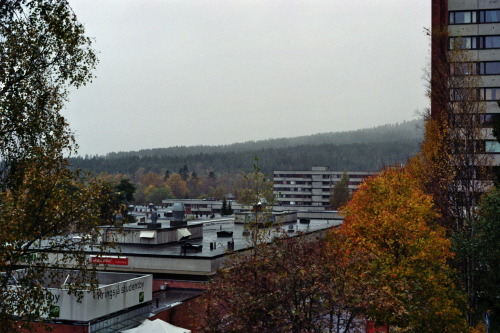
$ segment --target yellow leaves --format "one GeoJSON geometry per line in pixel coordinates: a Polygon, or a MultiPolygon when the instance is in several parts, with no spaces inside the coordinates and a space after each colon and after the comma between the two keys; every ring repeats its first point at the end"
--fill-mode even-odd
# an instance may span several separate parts
{"type": "Polygon", "coordinates": [[[351,261],[356,256],[359,267],[361,282],[373,289],[378,299],[383,301],[373,303],[368,309],[369,313],[403,325],[438,318],[445,314],[455,313],[455,319],[459,315],[456,300],[450,291],[453,287],[446,262],[451,256],[449,240],[445,238],[444,230],[432,222],[438,215],[433,208],[432,198],[424,193],[419,185],[419,180],[406,170],[393,168],[383,171],[379,176],[368,179],[354,195],[353,199],[342,209],[345,216],[344,224],[340,228],[332,230],[332,235],[328,237],[330,242],[337,241],[343,245],[336,248],[336,255],[351,261]],[[444,308],[442,314],[435,312],[436,308],[444,308]],[[434,304],[428,310],[429,304],[434,304]]]}
{"type": "Polygon", "coordinates": [[[173,174],[167,179],[166,184],[171,191],[175,198],[184,198],[187,192],[187,184],[182,178],[180,174],[173,174]]]}

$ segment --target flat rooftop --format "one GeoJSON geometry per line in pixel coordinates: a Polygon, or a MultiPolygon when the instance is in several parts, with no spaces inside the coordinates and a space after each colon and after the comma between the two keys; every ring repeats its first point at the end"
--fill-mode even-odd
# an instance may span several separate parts
{"type": "MultiPolygon", "coordinates": [[[[234,242],[234,251],[247,249],[250,245],[249,235],[244,235],[245,226],[242,224],[235,224],[233,218],[222,218],[203,221],[189,221],[188,225],[203,225],[203,238],[201,238],[187,241],[194,245],[202,245],[201,251],[197,251],[190,249],[184,254],[182,251],[180,243],[158,245],[120,244],[122,255],[131,254],[166,255],[172,256],[207,257],[213,257],[227,254],[228,246],[228,241],[234,242]],[[216,233],[220,231],[232,232],[232,237],[218,237],[216,233]],[[215,248],[210,249],[210,243],[215,244],[215,248]]],[[[291,236],[297,235],[300,233],[308,233],[327,230],[332,227],[340,225],[343,221],[335,220],[311,220],[309,224],[297,222],[279,225],[274,233],[276,235],[284,232],[291,236]]],[[[162,227],[169,227],[169,222],[162,222],[162,227]]],[[[134,225],[126,225],[127,228],[134,228],[134,225]]],[[[141,225],[139,229],[144,229],[141,225]]]]}
{"type": "MultiPolygon", "coordinates": [[[[249,237],[245,232],[244,224],[234,223],[234,217],[222,217],[211,219],[203,219],[187,222],[189,226],[196,225],[202,227],[202,237],[186,241],[194,246],[183,251],[182,243],[177,242],[165,244],[120,244],[117,249],[112,249],[104,255],[106,265],[102,264],[101,268],[107,271],[164,275],[190,277],[194,280],[215,274],[217,270],[223,267],[230,251],[241,252],[247,250],[251,245],[249,237]],[[223,230],[226,234],[233,233],[228,237],[221,237],[216,234],[223,230]]],[[[285,233],[290,236],[296,236],[302,234],[323,234],[329,229],[339,225],[343,222],[337,219],[329,220],[312,219],[309,223],[302,223],[298,220],[294,222],[276,225],[271,233],[275,236],[285,233]]],[[[89,261],[94,261],[99,252],[96,248],[88,247],[87,254],[89,261]]],[[[124,226],[128,228],[136,228],[140,230],[146,230],[144,226],[134,224],[124,226]]],[[[161,227],[170,228],[169,222],[163,219],[161,227]]],[[[49,260],[57,258],[54,253],[53,258],[49,254],[49,260]]]]}
{"type": "MultiPolygon", "coordinates": [[[[65,284],[69,285],[75,283],[75,281],[81,284],[80,271],[67,269],[50,269],[45,272],[45,275],[37,280],[43,288],[62,288],[65,284]]],[[[145,274],[126,273],[116,272],[109,272],[99,271],[96,272],[97,286],[99,288],[117,284],[133,280],[133,279],[145,277],[145,274]]],[[[27,271],[24,269],[18,269],[13,274],[13,279],[10,281],[12,285],[17,285],[17,280],[27,271]]]]}

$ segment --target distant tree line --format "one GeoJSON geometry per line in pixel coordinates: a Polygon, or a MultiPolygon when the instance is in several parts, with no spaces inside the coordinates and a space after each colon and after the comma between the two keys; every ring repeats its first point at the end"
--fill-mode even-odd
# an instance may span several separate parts
{"type": "Polygon", "coordinates": [[[167,170],[177,170],[187,164],[196,170],[213,170],[219,174],[233,174],[243,171],[247,172],[251,171],[251,161],[254,156],[258,156],[262,164],[262,171],[267,174],[271,174],[274,170],[307,170],[316,165],[326,165],[336,170],[376,171],[386,166],[398,163],[405,163],[408,158],[417,152],[419,141],[415,139],[403,141],[392,141],[373,143],[362,143],[338,145],[334,144],[308,145],[280,148],[261,149],[253,151],[218,153],[201,153],[183,156],[126,156],[114,158],[99,157],[85,158],[80,157],[71,159],[71,163],[76,167],[95,173],[122,173],[131,174],[140,168],[157,173],[163,173],[167,170]]]}
{"type": "Polygon", "coordinates": [[[416,121],[410,121],[399,124],[379,126],[375,128],[336,133],[327,133],[293,138],[264,140],[220,146],[206,146],[176,147],[142,150],[134,152],[126,152],[110,153],[105,156],[93,156],[77,157],[70,160],[77,167],[97,173],[103,172],[112,173],[132,173],[142,166],[146,171],[161,172],[168,170],[178,170],[187,164],[197,170],[214,170],[218,173],[232,173],[236,171],[251,172],[251,161],[255,155],[259,156],[262,166],[262,172],[269,173],[275,170],[295,170],[305,168],[320,164],[328,165],[335,169],[374,171],[386,165],[400,162],[404,163],[408,157],[418,152],[418,144],[423,138],[420,122],[416,121]]]}
{"type": "Polygon", "coordinates": [[[128,179],[136,185],[135,203],[160,203],[163,198],[215,198],[222,199],[229,194],[233,194],[237,199],[245,192],[245,173],[251,173],[253,157],[258,156],[262,174],[271,179],[274,170],[310,170],[313,165],[328,165],[332,170],[377,171],[386,166],[404,163],[418,151],[421,137],[417,122],[406,122],[398,125],[386,125],[371,129],[339,133],[330,133],[298,138],[269,140],[222,146],[177,147],[125,153],[113,153],[106,156],[82,157],[71,158],[71,162],[74,167],[88,171],[111,183],[117,184],[121,179],[128,179]]]}
{"type": "Polygon", "coordinates": [[[166,148],[146,149],[137,151],[108,153],[105,157],[112,159],[133,156],[141,157],[154,156],[176,156],[180,157],[192,155],[237,152],[253,152],[267,149],[286,148],[299,146],[318,145],[327,144],[340,145],[360,143],[384,143],[392,141],[421,141],[423,137],[423,131],[420,119],[400,123],[383,125],[372,128],[368,128],[350,131],[338,132],[322,133],[306,136],[287,138],[271,139],[230,144],[229,145],[207,146],[202,145],[186,147],[187,146],[179,146],[166,148]]]}

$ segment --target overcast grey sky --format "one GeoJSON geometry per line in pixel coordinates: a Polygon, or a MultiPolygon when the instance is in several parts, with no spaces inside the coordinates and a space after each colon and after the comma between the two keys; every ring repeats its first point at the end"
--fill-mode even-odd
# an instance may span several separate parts
{"type": "Polygon", "coordinates": [[[429,63],[429,42],[422,29],[430,26],[430,0],[128,0],[70,0],[72,7],[86,28],[87,35],[94,37],[100,60],[93,83],[72,93],[64,113],[77,137],[81,155],[183,145],[210,145],[356,129],[416,119],[415,111],[426,108],[424,69],[429,63]]]}

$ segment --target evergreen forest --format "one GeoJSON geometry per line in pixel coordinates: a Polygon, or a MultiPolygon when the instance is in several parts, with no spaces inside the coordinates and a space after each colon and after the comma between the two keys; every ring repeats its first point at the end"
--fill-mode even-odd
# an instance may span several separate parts
{"type": "Polygon", "coordinates": [[[139,204],[150,203],[161,204],[162,199],[173,198],[213,198],[222,199],[228,196],[238,200],[243,200],[247,181],[245,175],[253,172],[255,159],[258,159],[259,170],[263,177],[271,179],[274,170],[309,170],[316,165],[329,166],[331,170],[368,171],[379,171],[388,166],[405,164],[409,158],[415,154],[423,137],[421,124],[417,121],[406,122],[346,132],[326,133],[307,136],[256,141],[218,146],[201,146],[148,149],[138,151],[110,153],[105,156],[79,157],[71,159],[72,166],[90,173],[114,186],[125,179],[136,187],[133,203],[139,204]]]}
{"type": "Polygon", "coordinates": [[[324,133],[307,136],[253,141],[216,146],[181,146],[165,148],[147,149],[137,151],[108,153],[104,156],[89,156],[72,158],[71,163],[76,167],[95,174],[104,173],[134,174],[138,169],[148,172],[161,173],[176,171],[185,166],[199,174],[207,174],[213,172],[219,175],[232,175],[242,172],[251,172],[253,157],[258,156],[263,173],[271,175],[274,170],[307,170],[316,165],[327,165],[333,170],[377,171],[385,166],[404,163],[419,150],[419,143],[422,139],[422,129],[418,120],[351,131],[324,133]]]}

